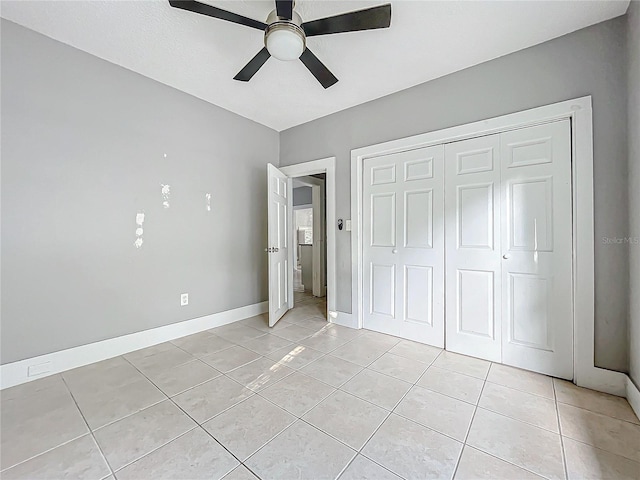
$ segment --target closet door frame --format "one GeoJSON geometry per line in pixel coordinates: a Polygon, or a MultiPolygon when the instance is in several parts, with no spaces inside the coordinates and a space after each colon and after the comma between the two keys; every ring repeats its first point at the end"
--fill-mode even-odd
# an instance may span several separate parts
{"type": "Polygon", "coordinates": [[[624,396],[626,385],[626,374],[594,367],[594,321],[595,317],[594,268],[594,255],[593,150],[592,103],[591,95],[493,118],[361,148],[351,151],[351,207],[352,229],[351,236],[352,264],[352,323],[362,329],[363,267],[362,228],[363,168],[365,158],[389,154],[518,129],[568,118],[571,122],[573,245],[573,282],[574,286],[573,325],[574,336],[573,355],[573,380],[577,385],[624,396]]]}

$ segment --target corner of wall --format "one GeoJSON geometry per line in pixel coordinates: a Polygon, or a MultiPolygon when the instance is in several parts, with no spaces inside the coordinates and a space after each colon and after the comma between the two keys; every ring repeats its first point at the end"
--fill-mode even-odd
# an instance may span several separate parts
{"type": "Polygon", "coordinates": [[[629,311],[629,375],[636,386],[640,384],[640,137],[638,133],[640,129],[640,2],[631,1],[627,13],[627,75],[628,155],[628,188],[629,210],[629,296],[630,300],[629,311]]]}

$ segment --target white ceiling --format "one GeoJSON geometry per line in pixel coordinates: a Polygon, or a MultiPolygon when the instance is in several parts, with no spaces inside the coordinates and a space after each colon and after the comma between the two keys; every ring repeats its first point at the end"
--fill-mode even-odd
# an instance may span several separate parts
{"type": "MultiPolygon", "coordinates": [[[[630,0],[620,1],[392,1],[392,23],[389,29],[308,38],[308,46],[341,81],[325,91],[299,61],[283,62],[271,58],[248,84],[234,81],[233,77],[263,45],[263,33],[258,30],[172,8],[165,0],[143,1],[1,1],[2,17],[268,126],[279,131],[545,41],[625,13],[630,0]]],[[[305,21],[384,3],[380,1],[317,0],[298,0],[296,10],[305,21]]],[[[243,1],[205,0],[213,5],[262,21],[274,7],[273,0],[243,1]]]]}

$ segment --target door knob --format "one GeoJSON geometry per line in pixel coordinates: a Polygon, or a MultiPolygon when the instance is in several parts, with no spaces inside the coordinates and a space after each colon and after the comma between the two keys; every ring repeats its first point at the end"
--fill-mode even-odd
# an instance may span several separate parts
{"type": "Polygon", "coordinates": [[[278,252],[279,250],[279,249],[274,247],[272,250],[274,252],[278,252]]]}
{"type": "Polygon", "coordinates": [[[397,254],[397,249],[393,249],[392,252],[392,254],[397,254]]]}
{"type": "Polygon", "coordinates": [[[503,259],[508,259],[512,256],[509,254],[504,254],[503,257],[503,259]]]}

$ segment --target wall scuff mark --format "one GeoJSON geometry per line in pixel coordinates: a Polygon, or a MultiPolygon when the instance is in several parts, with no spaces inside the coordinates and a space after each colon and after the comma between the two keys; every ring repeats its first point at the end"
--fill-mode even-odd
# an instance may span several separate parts
{"type": "Polygon", "coordinates": [[[145,215],[144,212],[138,212],[136,215],[136,237],[134,244],[137,249],[141,248],[143,244],[143,234],[144,232],[142,227],[145,219],[145,215]]]}
{"type": "Polygon", "coordinates": [[[161,190],[163,202],[163,207],[166,209],[170,208],[169,200],[170,198],[171,189],[170,185],[166,184],[160,184],[161,186],[161,190]]]}

